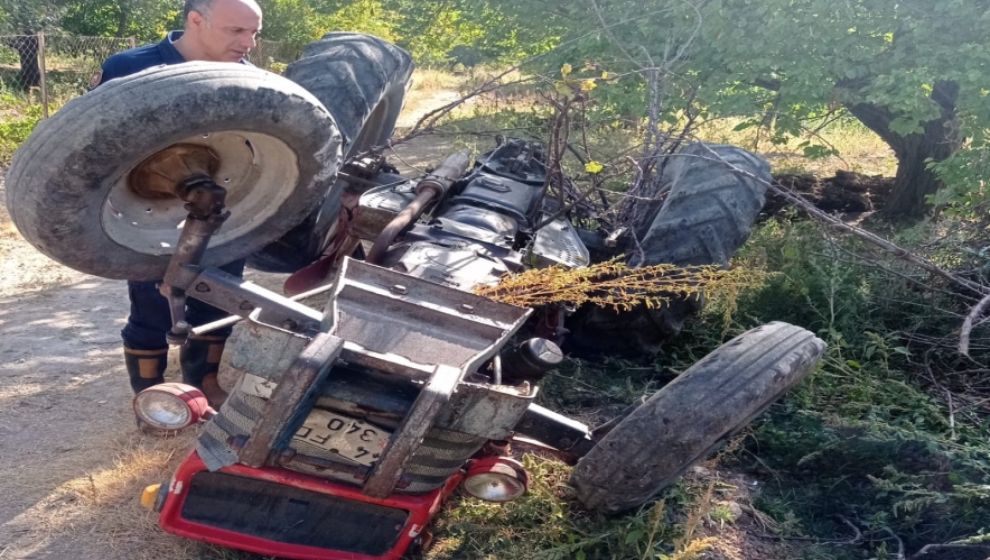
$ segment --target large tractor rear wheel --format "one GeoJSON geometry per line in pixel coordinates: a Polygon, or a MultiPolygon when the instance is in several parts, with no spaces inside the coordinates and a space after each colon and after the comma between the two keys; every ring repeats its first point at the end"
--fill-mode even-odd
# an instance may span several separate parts
{"type": "MultiPolygon", "coordinates": [[[[771,179],[769,167],[764,160],[738,147],[697,143],[688,146],[676,154],[664,170],[663,181],[671,186],[668,195],[649,223],[638,232],[639,244],[631,243],[623,248],[631,266],[646,266],[664,263],[679,265],[728,265],[734,254],[747,239],[763,205],[766,185],[771,179]],[[732,167],[752,175],[757,180],[734,171],[732,167]]],[[[676,299],[669,304],[657,309],[637,308],[627,311],[616,311],[588,306],[580,309],[568,322],[567,351],[577,355],[611,355],[634,356],[655,354],[664,341],[680,331],[684,321],[698,310],[700,302],[694,299],[676,299]]]]}

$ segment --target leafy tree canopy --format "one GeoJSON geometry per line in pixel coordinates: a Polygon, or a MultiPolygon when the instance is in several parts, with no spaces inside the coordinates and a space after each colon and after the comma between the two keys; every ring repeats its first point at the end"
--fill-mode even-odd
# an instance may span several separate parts
{"type": "MultiPolygon", "coordinates": [[[[589,0],[575,4],[559,0],[546,3],[534,24],[562,37],[563,47],[550,63],[591,61],[618,74],[662,67],[669,110],[684,110],[684,100],[691,100],[698,110],[722,116],[749,117],[750,124],[771,125],[776,140],[803,134],[806,122],[844,108],[890,143],[901,164],[891,208],[895,214],[916,215],[924,210],[923,199],[939,186],[928,167],[929,161],[951,160],[940,168],[965,160],[971,167],[974,159],[950,156],[986,146],[986,131],[990,123],[990,89],[987,78],[990,67],[990,45],[984,32],[990,22],[990,4],[973,0],[945,0],[934,4],[926,0],[686,0],[677,4],[658,0],[589,0]]],[[[533,2],[512,3],[518,14],[538,9],[533,2]]]]}
{"type": "Polygon", "coordinates": [[[26,34],[38,32],[56,26],[64,6],[62,0],[0,0],[0,32],[15,34],[26,34]]]}
{"type": "MultiPolygon", "coordinates": [[[[522,0],[494,3],[483,0],[260,0],[265,13],[264,37],[300,46],[332,30],[369,32],[407,47],[420,64],[519,60],[539,54],[535,63],[552,72],[566,62],[595,74],[605,71],[614,78],[594,95],[601,110],[626,115],[643,112],[649,92],[663,89],[663,103],[652,107],[668,120],[688,114],[743,117],[743,126],[766,126],[776,141],[805,134],[807,123],[846,110],[880,135],[894,150],[900,163],[892,210],[912,216],[924,212],[924,200],[941,186],[931,168],[953,185],[939,201],[949,203],[960,196],[972,198],[980,176],[990,171],[987,130],[990,125],[990,45],[984,32],[990,25],[990,3],[974,0],[855,0],[578,0],[522,0]]],[[[78,34],[133,36],[149,41],[181,23],[175,0],[0,0],[0,28],[9,34],[59,28],[78,34]]],[[[830,150],[809,139],[809,155],[830,150]]]]}

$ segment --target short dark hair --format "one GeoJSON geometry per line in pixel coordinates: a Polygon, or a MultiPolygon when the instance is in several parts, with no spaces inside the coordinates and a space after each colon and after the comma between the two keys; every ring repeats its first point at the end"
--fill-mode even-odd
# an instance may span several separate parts
{"type": "Polygon", "coordinates": [[[205,15],[214,0],[185,0],[183,12],[183,22],[187,19],[191,11],[195,11],[205,15]]]}

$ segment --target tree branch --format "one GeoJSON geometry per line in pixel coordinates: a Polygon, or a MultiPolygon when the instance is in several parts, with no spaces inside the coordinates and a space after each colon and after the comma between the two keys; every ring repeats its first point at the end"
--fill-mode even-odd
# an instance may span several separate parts
{"type": "Polygon", "coordinates": [[[958,350],[960,354],[968,357],[971,332],[975,322],[984,314],[990,302],[990,293],[979,301],[970,311],[966,317],[961,328],[958,350]]]}

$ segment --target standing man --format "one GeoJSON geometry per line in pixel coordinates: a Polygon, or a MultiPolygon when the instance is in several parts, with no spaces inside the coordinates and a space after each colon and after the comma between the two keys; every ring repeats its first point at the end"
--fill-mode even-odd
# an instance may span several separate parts
{"type": "MultiPolygon", "coordinates": [[[[255,45],[262,26],[262,12],[255,0],[186,0],[183,13],[185,23],[183,31],[171,31],[161,42],[132,49],[112,56],[104,62],[101,73],[93,79],[96,86],[112,79],[129,75],[154,66],[176,64],[189,61],[246,62],[245,58],[255,45]]],[[[130,315],[122,332],[125,362],[134,393],[164,381],[168,350],[165,334],[171,329],[171,317],[167,301],[160,293],[156,281],[128,281],[130,315]]],[[[190,335],[180,350],[180,364],[184,382],[202,389],[212,404],[218,405],[226,396],[217,383],[217,372],[225,341],[230,333],[230,327],[202,336],[190,335]]],[[[227,316],[226,312],[190,298],[187,304],[187,321],[192,325],[199,325],[227,316]]],[[[244,260],[239,260],[219,268],[239,277],[243,272],[244,260]]]]}

